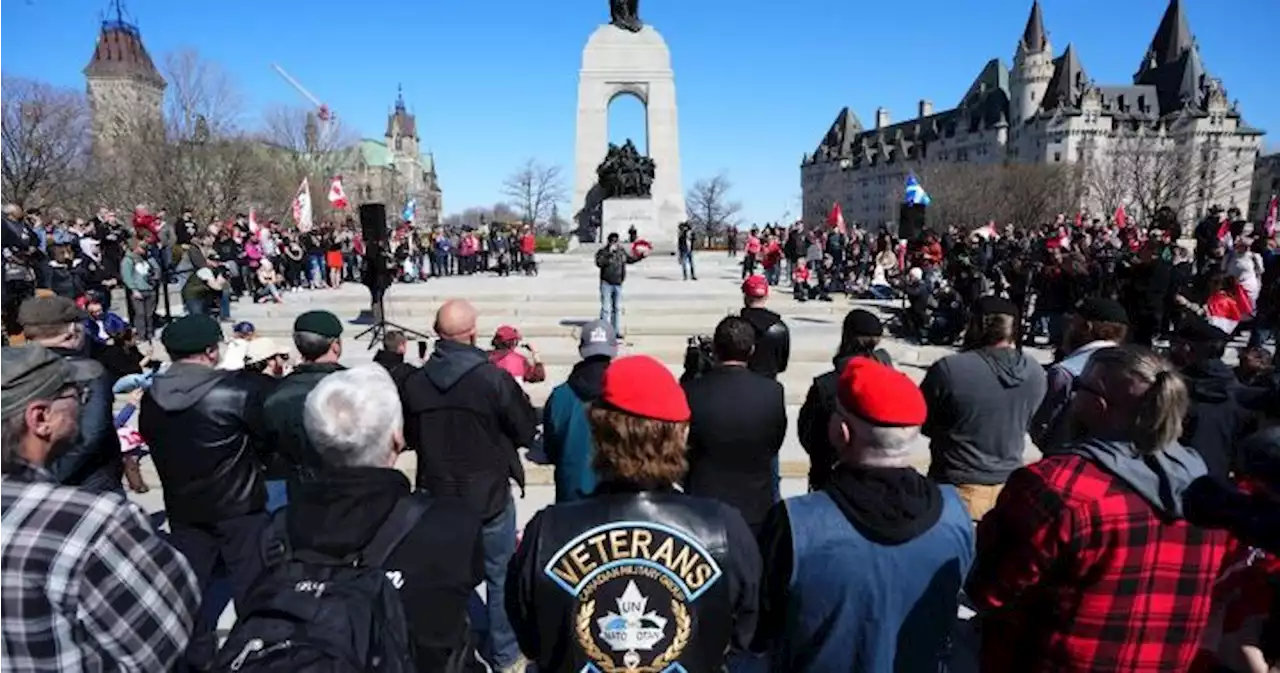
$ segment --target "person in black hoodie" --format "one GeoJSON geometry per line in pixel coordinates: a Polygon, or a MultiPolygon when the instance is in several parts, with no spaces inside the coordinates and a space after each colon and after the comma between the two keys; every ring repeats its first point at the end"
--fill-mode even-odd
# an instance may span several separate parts
{"type": "Polygon", "coordinates": [[[776,379],[777,375],[787,370],[790,352],[790,341],[789,330],[779,314],[765,308],[769,294],[769,284],[763,276],[751,275],[743,282],[742,287],[745,307],[738,314],[755,329],[756,346],[747,367],[752,371],[776,379]]]}
{"type": "Polygon", "coordinates": [[[19,306],[18,318],[27,341],[44,346],[70,362],[79,363],[97,375],[88,385],[89,397],[80,407],[78,419],[79,432],[76,440],[45,465],[59,483],[97,492],[123,492],[121,483],[123,468],[119,441],[114,427],[112,413],[114,377],[101,364],[88,358],[86,339],[82,322],[87,315],[68,297],[30,297],[19,306]]]}
{"type": "Polygon", "coordinates": [[[405,361],[408,339],[404,332],[397,330],[390,330],[385,333],[383,339],[383,348],[374,354],[374,362],[384,367],[398,386],[417,368],[405,361]]]}
{"type": "Polygon", "coordinates": [[[436,497],[459,499],[481,519],[484,549],[486,597],[490,622],[488,651],[493,659],[490,663],[501,670],[518,664],[522,658],[502,602],[506,568],[516,546],[516,513],[509,482],[513,480],[524,490],[524,472],[517,449],[533,444],[538,419],[526,394],[513,377],[490,362],[487,354],[476,347],[476,311],[466,300],[449,300],[438,309],[434,328],[439,338],[430,359],[400,385],[408,446],[418,454],[416,485],[436,497]]]}
{"type": "Polygon", "coordinates": [[[797,427],[799,441],[810,457],[809,491],[821,491],[830,481],[833,467],[837,460],[836,449],[831,443],[828,432],[828,423],[835,409],[838,378],[848,362],[855,357],[868,357],[892,367],[892,359],[888,353],[878,347],[883,334],[883,323],[877,316],[863,309],[855,309],[846,315],[843,322],[841,341],[833,361],[834,369],[815,378],[799,412],[797,427]]]}
{"type": "Polygon", "coordinates": [[[1186,380],[1191,402],[1183,428],[1181,443],[1194,449],[1203,457],[1212,476],[1226,477],[1235,467],[1236,446],[1256,427],[1253,415],[1241,405],[1239,397],[1246,387],[1237,381],[1233,370],[1221,360],[1230,336],[1200,316],[1190,316],[1179,327],[1171,342],[1170,357],[1186,380]]]}
{"type": "Polygon", "coordinates": [[[1131,341],[1135,344],[1150,347],[1155,339],[1163,332],[1166,306],[1174,280],[1174,268],[1172,263],[1163,259],[1158,241],[1150,238],[1140,252],[1139,261],[1129,269],[1130,277],[1129,290],[1124,302],[1132,323],[1131,341]]]}
{"type": "Polygon", "coordinates": [[[747,364],[755,345],[754,329],[744,318],[730,316],[721,320],[714,333],[712,347],[717,364],[712,370],[683,384],[692,414],[688,442],[688,471],[685,481],[685,492],[694,496],[713,498],[737,508],[754,534],[758,532],[767,511],[774,503],[777,490],[776,473],[773,467],[786,436],[787,420],[783,386],[776,381],[749,370],[747,364]]]}
{"type": "Polygon", "coordinates": [[[461,502],[412,491],[408,479],[394,467],[398,452],[404,447],[403,424],[396,387],[386,372],[376,365],[367,365],[327,375],[307,394],[303,420],[305,431],[325,467],[317,479],[300,484],[283,514],[290,547],[341,559],[366,548],[381,524],[388,519],[397,504],[414,499],[426,507],[402,541],[392,549],[384,568],[402,599],[417,672],[460,671],[462,662],[475,662],[465,611],[473,589],[484,577],[484,560],[479,517],[461,502]]]}

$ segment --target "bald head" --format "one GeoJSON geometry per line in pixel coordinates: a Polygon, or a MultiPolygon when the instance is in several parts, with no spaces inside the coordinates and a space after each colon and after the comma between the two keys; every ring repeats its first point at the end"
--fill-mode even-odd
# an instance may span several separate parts
{"type": "Polygon", "coordinates": [[[476,324],[477,314],[473,306],[466,300],[457,299],[447,301],[438,309],[435,322],[435,330],[440,339],[468,344],[474,344],[476,336],[476,324]]]}

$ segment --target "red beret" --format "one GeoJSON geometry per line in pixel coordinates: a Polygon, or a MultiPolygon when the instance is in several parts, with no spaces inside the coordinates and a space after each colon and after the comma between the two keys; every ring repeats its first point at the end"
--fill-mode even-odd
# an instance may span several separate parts
{"type": "Polygon", "coordinates": [[[743,281],[742,286],[742,291],[745,296],[753,298],[761,298],[766,297],[769,293],[769,286],[767,281],[763,276],[757,275],[752,275],[743,281]]]}
{"type": "Polygon", "coordinates": [[[603,374],[601,401],[617,410],[641,417],[661,421],[686,422],[690,420],[691,413],[684,390],[669,370],[654,358],[642,354],[614,359],[603,374]]]}
{"type": "Polygon", "coordinates": [[[875,425],[905,427],[922,425],[926,420],[927,408],[922,392],[905,374],[867,357],[855,357],[848,362],[840,376],[838,386],[838,399],[842,409],[875,425]]]}

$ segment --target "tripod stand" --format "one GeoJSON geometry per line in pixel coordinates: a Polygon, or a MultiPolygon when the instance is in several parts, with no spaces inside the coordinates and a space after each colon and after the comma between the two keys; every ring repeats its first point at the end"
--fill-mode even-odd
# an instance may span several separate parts
{"type": "Polygon", "coordinates": [[[415,337],[420,340],[430,340],[431,336],[385,319],[385,310],[384,301],[385,289],[374,290],[370,288],[373,296],[370,311],[374,322],[369,327],[353,337],[357,341],[366,336],[370,337],[368,349],[373,349],[375,345],[383,339],[389,330],[397,330],[402,332],[407,336],[415,337]]]}

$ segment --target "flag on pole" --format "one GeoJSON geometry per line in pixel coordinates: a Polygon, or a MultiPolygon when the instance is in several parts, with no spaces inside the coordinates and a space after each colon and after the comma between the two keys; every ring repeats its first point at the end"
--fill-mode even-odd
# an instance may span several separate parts
{"type": "Polygon", "coordinates": [[[1224,212],[1221,217],[1220,225],[1217,234],[1218,241],[1225,241],[1229,236],[1231,232],[1230,220],[1224,212]]]}
{"type": "Polygon", "coordinates": [[[904,193],[904,199],[906,204],[927,206],[931,204],[931,199],[927,193],[920,184],[913,172],[907,175],[904,193]]]}
{"type": "Polygon", "coordinates": [[[339,210],[344,210],[349,206],[342,184],[342,176],[338,175],[333,177],[328,195],[328,199],[332,207],[339,210]]]}
{"type": "Polygon", "coordinates": [[[1114,221],[1116,228],[1121,229],[1126,228],[1128,223],[1126,213],[1123,204],[1122,204],[1117,207],[1114,216],[1114,221]]]}
{"type": "Polygon", "coordinates": [[[1264,230],[1267,237],[1275,236],[1278,220],[1280,220],[1280,199],[1274,194],[1270,200],[1268,209],[1264,224],[1264,230]]]}
{"type": "Polygon", "coordinates": [[[248,223],[249,230],[251,234],[257,234],[260,228],[259,224],[256,218],[256,213],[255,209],[251,207],[249,212],[248,223]]]}
{"type": "Polygon", "coordinates": [[[411,198],[406,203],[402,212],[402,219],[406,222],[413,222],[415,218],[416,206],[416,199],[411,198]]]}
{"type": "Polygon", "coordinates": [[[847,233],[845,221],[843,217],[842,210],[839,202],[835,202],[828,218],[827,223],[830,228],[835,229],[843,233],[847,233]]]}
{"type": "Polygon", "coordinates": [[[312,206],[308,180],[305,176],[295,195],[292,205],[292,214],[299,230],[303,232],[309,231],[312,227],[312,206]]]}

